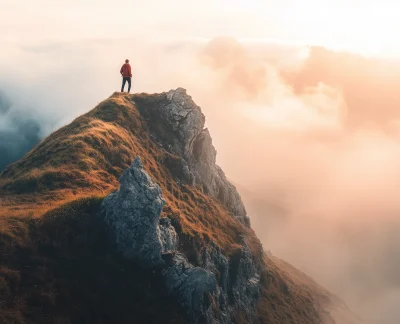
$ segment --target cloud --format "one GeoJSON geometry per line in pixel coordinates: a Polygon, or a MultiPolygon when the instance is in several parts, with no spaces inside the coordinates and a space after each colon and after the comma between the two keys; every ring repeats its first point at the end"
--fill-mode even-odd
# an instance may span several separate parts
{"type": "Polygon", "coordinates": [[[38,122],[26,116],[22,116],[19,112],[15,110],[12,104],[4,93],[0,92],[0,139],[1,137],[0,146],[0,170],[10,163],[13,162],[19,158],[40,141],[40,126],[38,122]]]}
{"type": "MultiPolygon", "coordinates": [[[[268,56],[259,54],[260,45],[253,49],[254,53],[233,38],[216,38],[209,42],[202,53],[201,62],[214,72],[212,79],[218,80],[218,87],[220,95],[225,94],[235,101],[236,105],[244,116],[263,123],[268,127],[283,128],[292,128],[339,127],[346,108],[346,105],[340,90],[321,82],[317,84],[306,87],[300,94],[296,94],[292,88],[281,76],[281,67],[290,68],[296,71],[307,57],[304,47],[294,49],[287,46],[278,47],[275,43],[275,51],[280,54],[279,62],[273,54],[268,56]]],[[[267,47],[273,47],[269,43],[267,47]]]]}
{"type": "Polygon", "coordinates": [[[343,298],[360,314],[368,319],[399,320],[400,314],[395,306],[400,292],[400,283],[397,275],[399,268],[397,252],[400,248],[400,241],[395,234],[400,228],[398,190],[400,184],[399,121],[399,105],[400,67],[398,62],[368,58],[348,53],[338,53],[319,48],[305,50],[303,46],[288,49],[279,45],[269,56],[260,44],[248,46],[229,38],[218,38],[207,44],[200,57],[200,62],[211,71],[210,79],[219,93],[209,93],[214,108],[206,113],[219,151],[219,161],[230,178],[240,184],[255,228],[266,248],[302,269],[343,298]]]}
{"type": "Polygon", "coordinates": [[[125,58],[129,58],[133,68],[133,92],[160,92],[179,87],[185,87],[205,113],[214,144],[218,150],[218,161],[231,179],[240,184],[255,228],[267,249],[299,267],[345,299],[349,304],[366,317],[400,318],[397,307],[400,285],[397,274],[399,269],[397,253],[400,244],[396,233],[400,230],[398,192],[400,181],[400,154],[398,149],[400,130],[400,95],[400,65],[396,62],[365,58],[353,54],[339,53],[297,44],[255,40],[236,40],[231,38],[193,39],[161,42],[143,38],[114,40],[101,39],[82,42],[57,42],[22,46],[6,43],[0,55],[0,88],[3,92],[0,101],[0,168],[15,159],[50,132],[90,109],[120,87],[119,68],[125,58]]]}

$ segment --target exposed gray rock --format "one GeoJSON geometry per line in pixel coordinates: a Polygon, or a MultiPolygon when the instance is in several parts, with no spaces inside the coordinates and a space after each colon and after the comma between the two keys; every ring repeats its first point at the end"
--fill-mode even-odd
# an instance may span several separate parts
{"type": "Polygon", "coordinates": [[[165,106],[161,107],[161,114],[174,132],[176,137],[173,143],[175,150],[179,152],[182,157],[187,158],[191,155],[192,149],[192,144],[194,140],[203,129],[205,122],[205,117],[198,106],[194,102],[191,97],[186,94],[186,90],[182,88],[178,88],[176,91],[172,90],[167,93],[167,101],[165,106]]]}
{"type": "Polygon", "coordinates": [[[225,256],[219,248],[213,244],[208,247],[203,249],[201,266],[210,271],[217,274],[219,286],[218,287],[219,290],[217,295],[220,308],[222,315],[219,323],[232,323],[237,310],[245,315],[252,321],[255,317],[255,307],[260,295],[259,283],[260,279],[261,262],[252,256],[246,244],[242,241],[242,247],[229,259],[225,256]]]}
{"type": "MultiPolygon", "coordinates": [[[[192,265],[183,253],[178,251],[178,241],[177,234],[169,219],[159,219],[164,203],[160,188],[143,169],[140,159],[136,159],[130,168],[124,172],[120,179],[121,189],[107,197],[103,204],[106,215],[106,221],[113,226],[118,245],[126,256],[139,261],[142,266],[161,269],[168,292],[178,300],[190,323],[228,324],[233,322],[236,315],[240,313],[252,323],[255,318],[255,309],[260,293],[259,288],[261,256],[253,256],[243,238],[237,251],[228,257],[213,243],[198,249],[193,246],[195,260],[192,265]]],[[[152,132],[152,139],[166,150],[163,162],[178,183],[183,182],[201,187],[204,192],[217,199],[226,207],[239,222],[249,226],[249,220],[244,206],[236,189],[227,179],[223,171],[216,164],[216,153],[209,131],[204,129],[205,119],[200,109],[186,93],[185,89],[179,88],[166,93],[155,95],[133,95],[132,97],[152,132]]]]}
{"type": "Polygon", "coordinates": [[[242,237],[241,248],[229,258],[213,243],[202,248],[196,255],[196,267],[188,261],[185,255],[178,251],[178,238],[177,233],[168,218],[159,219],[164,203],[161,189],[147,173],[143,168],[140,158],[138,156],[129,168],[125,170],[119,180],[121,185],[120,189],[106,197],[102,205],[105,220],[110,226],[114,233],[117,245],[125,257],[137,262],[142,266],[152,269],[160,269],[168,292],[178,300],[190,323],[218,323],[225,324],[232,323],[237,312],[244,314],[251,322],[255,317],[255,308],[259,295],[259,285],[260,261],[253,256],[242,237]]]}
{"type": "Polygon", "coordinates": [[[231,259],[230,270],[230,282],[231,286],[229,291],[231,300],[232,300],[234,305],[240,309],[244,309],[250,311],[254,311],[255,303],[257,302],[260,295],[259,285],[260,279],[260,262],[254,259],[254,258],[245,242],[238,253],[231,259]]]}
{"type": "MultiPolygon", "coordinates": [[[[249,220],[243,203],[236,189],[227,179],[224,173],[216,164],[216,151],[212,143],[211,137],[207,129],[204,129],[205,118],[200,109],[184,89],[178,88],[167,93],[143,97],[139,95],[133,97],[141,113],[148,120],[149,125],[157,140],[167,151],[176,156],[181,158],[186,162],[180,164],[182,169],[175,173],[179,179],[202,187],[206,193],[220,201],[234,216],[241,223],[249,226],[249,220]]],[[[175,167],[180,165],[176,163],[175,167]]]]}
{"type": "Polygon", "coordinates": [[[165,165],[171,172],[178,183],[182,182],[187,183],[193,183],[193,175],[190,171],[189,167],[186,161],[182,158],[178,156],[170,154],[166,154],[163,162],[165,165]]]}
{"type": "Polygon", "coordinates": [[[161,252],[162,254],[167,252],[169,251],[173,251],[177,249],[178,239],[177,233],[176,232],[174,228],[171,224],[171,222],[169,218],[162,218],[159,222],[160,235],[161,247],[162,247],[161,252]]]}
{"type": "Polygon", "coordinates": [[[105,214],[105,221],[112,226],[118,247],[127,258],[133,259],[143,266],[147,267],[151,267],[163,264],[161,254],[166,251],[175,248],[177,239],[175,231],[169,222],[163,220],[160,226],[160,215],[165,202],[162,196],[160,187],[151,178],[143,168],[140,158],[138,156],[129,168],[125,170],[119,180],[120,184],[120,189],[106,197],[102,204],[102,208],[105,214]]]}
{"type": "Polygon", "coordinates": [[[251,323],[255,318],[255,308],[260,295],[259,287],[261,262],[253,257],[245,243],[243,243],[242,248],[235,253],[231,259],[227,258],[215,244],[203,248],[198,257],[199,266],[195,267],[189,263],[184,255],[178,252],[172,253],[168,256],[167,266],[163,271],[168,291],[179,300],[191,323],[232,323],[238,312],[244,314],[251,323]]]}
{"type": "Polygon", "coordinates": [[[203,185],[205,192],[216,198],[228,208],[240,222],[250,225],[245,208],[240,196],[236,189],[227,179],[223,171],[216,163],[216,156],[217,152],[212,144],[212,140],[208,129],[204,129],[196,138],[193,144],[193,149],[192,154],[189,158],[189,164],[194,175],[195,182],[203,185]]]}
{"type": "Polygon", "coordinates": [[[211,298],[217,290],[217,281],[215,276],[212,272],[200,267],[195,267],[189,263],[184,255],[178,252],[173,255],[173,256],[169,263],[169,267],[163,270],[166,286],[170,294],[176,297],[179,301],[187,316],[191,323],[197,323],[201,322],[212,323],[212,313],[209,309],[211,306],[211,298]]]}

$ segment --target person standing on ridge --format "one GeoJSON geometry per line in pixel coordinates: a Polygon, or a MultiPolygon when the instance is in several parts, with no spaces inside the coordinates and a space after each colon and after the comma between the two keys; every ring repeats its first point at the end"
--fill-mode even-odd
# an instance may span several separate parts
{"type": "Polygon", "coordinates": [[[131,86],[131,77],[132,79],[131,67],[127,58],[125,61],[125,63],[121,68],[120,72],[123,78],[121,90],[121,92],[124,92],[124,88],[127,81],[128,83],[128,93],[130,92],[131,86]]]}

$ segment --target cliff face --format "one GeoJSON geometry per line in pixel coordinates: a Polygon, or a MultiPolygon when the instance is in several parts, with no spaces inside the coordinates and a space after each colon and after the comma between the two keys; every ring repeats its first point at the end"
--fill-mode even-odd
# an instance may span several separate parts
{"type": "Polygon", "coordinates": [[[238,193],[234,187],[226,178],[224,173],[216,163],[216,151],[212,144],[212,140],[208,129],[204,129],[205,118],[200,109],[186,93],[185,89],[180,88],[167,93],[151,97],[136,95],[133,99],[147,122],[156,141],[167,151],[181,159],[181,168],[182,180],[192,185],[200,185],[204,192],[219,200],[234,216],[238,220],[243,224],[249,225],[249,220],[244,206],[238,193]]]}
{"type": "Polygon", "coordinates": [[[235,188],[216,164],[216,153],[208,130],[204,129],[205,117],[183,88],[159,94],[114,94],[91,111],[53,133],[23,158],[5,169],[0,178],[0,323],[269,323],[273,324],[356,323],[348,315],[348,310],[328,292],[302,273],[270,255],[266,255],[252,229],[244,206],[235,188]],[[335,322],[333,311],[340,314],[340,322],[335,322]]]}
{"type": "MultiPolygon", "coordinates": [[[[120,189],[106,197],[103,203],[103,209],[106,221],[111,227],[120,250],[127,257],[150,269],[161,269],[168,292],[178,300],[184,312],[191,323],[232,323],[239,312],[250,321],[255,321],[255,310],[260,294],[260,272],[262,261],[262,247],[258,242],[258,256],[252,254],[243,237],[237,242],[239,248],[232,257],[227,255],[213,242],[203,246],[196,254],[196,265],[189,262],[184,252],[179,246],[180,231],[175,229],[170,220],[170,215],[160,218],[165,201],[160,187],[143,168],[140,157],[137,157],[129,168],[125,170],[119,180],[120,189]]],[[[174,156],[173,174],[176,181],[199,187],[206,193],[216,199],[231,212],[231,217],[245,226],[249,226],[249,220],[239,195],[233,185],[229,183],[221,169],[215,164],[216,154],[209,132],[203,128],[205,119],[199,108],[186,93],[184,89],[179,89],[161,95],[145,99],[139,95],[132,98],[149,123],[152,136],[159,146],[174,156]]]]}
{"type": "Polygon", "coordinates": [[[177,299],[181,305],[184,312],[191,323],[233,323],[236,312],[246,313],[250,321],[255,319],[255,310],[260,292],[259,282],[260,276],[261,259],[254,257],[243,239],[240,243],[240,252],[236,253],[234,258],[229,258],[213,243],[203,247],[198,253],[196,262],[198,266],[191,264],[179,248],[179,235],[173,227],[169,218],[160,218],[162,208],[165,202],[162,196],[161,189],[144,170],[140,158],[136,158],[130,168],[124,171],[120,179],[121,186],[119,190],[105,198],[103,206],[106,221],[110,226],[115,236],[117,245],[124,256],[144,267],[154,270],[161,270],[168,292],[177,299]]]}

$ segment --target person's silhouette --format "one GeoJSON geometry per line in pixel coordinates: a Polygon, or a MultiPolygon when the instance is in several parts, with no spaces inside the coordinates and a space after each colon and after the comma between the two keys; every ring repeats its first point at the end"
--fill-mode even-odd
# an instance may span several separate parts
{"type": "Polygon", "coordinates": [[[128,93],[130,92],[131,86],[131,77],[132,79],[131,67],[127,58],[125,61],[125,63],[121,68],[120,72],[123,78],[121,90],[121,92],[124,92],[124,88],[127,81],[128,83],[128,93]]]}

